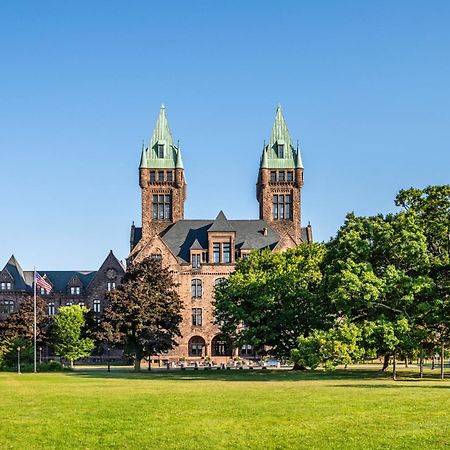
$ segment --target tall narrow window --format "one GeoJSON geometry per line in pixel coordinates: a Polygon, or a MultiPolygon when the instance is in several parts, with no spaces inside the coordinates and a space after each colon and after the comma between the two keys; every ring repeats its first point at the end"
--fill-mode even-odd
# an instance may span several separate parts
{"type": "Polygon", "coordinates": [[[191,258],[192,266],[193,269],[199,269],[201,266],[201,254],[197,253],[196,254],[192,254],[191,258]]]}
{"type": "Polygon", "coordinates": [[[70,294],[73,295],[80,295],[81,291],[81,288],[79,287],[70,287],[70,294]]]}
{"type": "Polygon", "coordinates": [[[171,220],[171,194],[153,194],[153,203],[152,207],[153,217],[154,220],[171,220]]]}
{"type": "Polygon", "coordinates": [[[192,326],[202,326],[202,309],[200,308],[192,308],[192,313],[191,311],[192,317],[192,326]]]}
{"type": "Polygon", "coordinates": [[[150,171],[150,182],[155,182],[155,171],[150,171]]]}
{"type": "Polygon", "coordinates": [[[288,182],[292,182],[293,180],[293,173],[292,171],[288,171],[287,174],[287,180],[288,182]]]}
{"type": "Polygon", "coordinates": [[[164,158],[164,144],[158,144],[157,150],[158,154],[159,159],[160,158],[164,158]]]}
{"type": "Polygon", "coordinates": [[[167,182],[172,182],[173,180],[173,173],[172,171],[168,171],[166,175],[167,175],[167,182]]]}
{"type": "Polygon", "coordinates": [[[280,182],[284,182],[285,180],[285,172],[283,171],[279,171],[278,175],[279,179],[280,182]]]}
{"type": "Polygon", "coordinates": [[[48,305],[48,315],[51,316],[55,315],[55,303],[53,302],[49,302],[48,305]]]}
{"type": "Polygon", "coordinates": [[[220,261],[220,243],[213,243],[213,262],[215,263],[219,263],[220,261]]]}
{"type": "Polygon", "coordinates": [[[271,171],[270,176],[270,181],[272,182],[276,182],[276,171],[271,171]]]}
{"type": "Polygon", "coordinates": [[[230,243],[223,243],[223,248],[222,246],[223,254],[223,262],[226,263],[230,263],[231,259],[231,254],[230,250],[231,246],[230,243]]]}
{"type": "Polygon", "coordinates": [[[284,158],[284,144],[278,144],[278,157],[280,158],[284,158]]]}
{"type": "Polygon", "coordinates": [[[276,221],[278,218],[278,195],[274,195],[273,198],[273,217],[276,221]]]}
{"type": "Polygon", "coordinates": [[[164,180],[164,172],[162,171],[158,171],[158,182],[163,182],[164,180]]]}
{"type": "Polygon", "coordinates": [[[93,305],[93,309],[94,313],[100,313],[101,311],[101,304],[100,300],[94,300],[93,305]]]}
{"type": "Polygon", "coordinates": [[[202,281],[199,279],[193,279],[191,282],[191,294],[192,298],[201,298],[202,296],[202,281]]]}
{"type": "Polygon", "coordinates": [[[116,285],[116,283],[114,282],[108,282],[107,285],[107,290],[110,291],[114,289],[115,289],[116,285]]]}

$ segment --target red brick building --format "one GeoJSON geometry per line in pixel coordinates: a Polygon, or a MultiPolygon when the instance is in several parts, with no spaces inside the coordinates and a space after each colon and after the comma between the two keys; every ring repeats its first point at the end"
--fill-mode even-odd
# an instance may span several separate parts
{"type": "Polygon", "coordinates": [[[132,226],[131,231],[129,263],[133,264],[149,256],[160,259],[172,269],[179,284],[179,292],[184,304],[182,332],[178,347],[160,358],[167,360],[177,360],[184,358],[194,362],[208,357],[218,362],[240,353],[243,357],[252,356],[252,348],[236,349],[220,336],[220,330],[214,323],[213,299],[215,286],[233,273],[237,258],[245,258],[249,251],[268,248],[274,251],[280,251],[312,240],[312,226],[301,227],[301,192],[304,180],[304,172],[300,150],[293,145],[281,108],[277,109],[275,121],[269,143],[264,146],[260,160],[256,194],[260,207],[259,219],[229,220],[221,210],[214,220],[184,220],[184,203],[186,199],[186,186],[185,171],[179,146],[175,145],[169,126],[164,106],[162,105],[153,135],[147,147],[142,149],[139,171],[139,181],[142,193],[142,227],[132,226]]]}

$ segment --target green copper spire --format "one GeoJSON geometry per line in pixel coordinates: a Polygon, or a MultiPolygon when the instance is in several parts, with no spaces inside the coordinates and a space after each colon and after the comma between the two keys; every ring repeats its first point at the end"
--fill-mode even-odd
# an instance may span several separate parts
{"type": "Polygon", "coordinates": [[[301,157],[295,150],[282,112],[281,105],[277,106],[276,115],[269,143],[265,148],[265,149],[261,163],[261,167],[270,168],[276,168],[285,169],[298,167],[296,166],[299,159],[301,164],[301,157]]]}
{"type": "Polygon", "coordinates": [[[147,157],[146,150],[144,146],[144,143],[142,143],[142,150],[141,155],[140,168],[146,168],[147,166],[147,157]]]}
{"type": "Polygon", "coordinates": [[[175,167],[178,169],[184,169],[184,167],[181,154],[181,146],[179,146],[177,150],[177,155],[175,167]]]}
{"type": "Polygon", "coordinates": [[[181,155],[178,156],[179,152],[177,146],[175,146],[173,140],[166,113],[165,105],[161,105],[159,115],[151,138],[148,146],[143,153],[141,157],[141,163],[140,168],[158,168],[175,169],[179,157],[181,161],[181,155]]]}

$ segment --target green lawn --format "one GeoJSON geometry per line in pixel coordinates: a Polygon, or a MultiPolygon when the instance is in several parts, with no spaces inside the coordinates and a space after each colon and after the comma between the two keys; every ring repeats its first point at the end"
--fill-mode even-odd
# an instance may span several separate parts
{"type": "Polygon", "coordinates": [[[440,448],[450,445],[450,381],[420,380],[405,377],[395,382],[375,371],[350,370],[331,373],[296,373],[289,371],[240,371],[156,372],[137,375],[125,372],[86,371],[60,374],[0,374],[0,448],[30,449],[35,448],[138,448],[191,449],[256,448],[260,449],[343,448],[440,448]]]}

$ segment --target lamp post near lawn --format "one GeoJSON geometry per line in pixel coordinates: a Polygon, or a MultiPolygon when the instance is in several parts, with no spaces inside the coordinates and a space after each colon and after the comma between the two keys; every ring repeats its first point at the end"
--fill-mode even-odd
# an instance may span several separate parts
{"type": "Polygon", "coordinates": [[[20,357],[20,351],[21,349],[19,345],[17,348],[18,367],[17,372],[19,374],[21,374],[20,357]]]}

